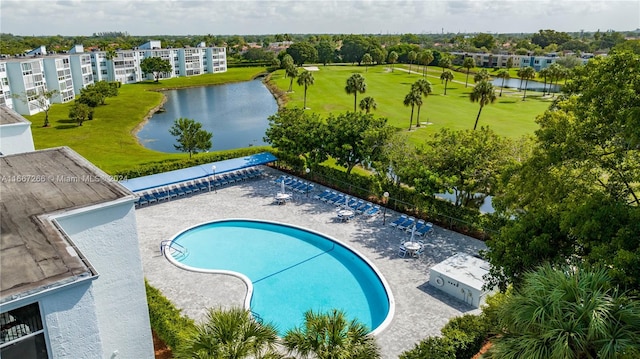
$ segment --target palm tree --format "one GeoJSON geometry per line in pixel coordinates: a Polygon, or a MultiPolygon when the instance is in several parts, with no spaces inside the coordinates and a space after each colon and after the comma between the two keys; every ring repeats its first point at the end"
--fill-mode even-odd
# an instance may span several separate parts
{"type": "Polygon", "coordinates": [[[526,93],[529,79],[530,79],[534,78],[536,73],[534,68],[532,67],[526,67],[518,70],[518,75],[521,79],[521,83],[523,79],[526,80],[524,90],[522,101],[525,101],[526,97],[526,93]]]}
{"type": "Polygon", "coordinates": [[[356,320],[348,322],[344,313],[335,309],[327,313],[316,313],[309,311],[305,313],[305,322],[302,328],[297,327],[287,332],[283,339],[283,344],[290,352],[306,358],[313,357],[320,359],[377,359],[382,357],[374,337],[368,333],[366,326],[356,320]]]}
{"type": "Polygon", "coordinates": [[[439,60],[438,64],[441,68],[442,66],[442,72],[451,67],[451,61],[449,57],[445,56],[444,56],[439,60]]]}
{"type": "Polygon", "coordinates": [[[409,129],[408,130],[410,131],[412,126],[414,110],[415,106],[417,105],[421,106],[422,104],[422,98],[421,94],[412,87],[410,91],[405,97],[403,103],[406,106],[411,106],[411,112],[409,129]]]}
{"type": "Polygon", "coordinates": [[[444,95],[446,95],[447,90],[447,86],[448,82],[454,79],[454,75],[453,74],[450,70],[445,70],[447,71],[442,72],[440,76],[440,78],[443,82],[444,81],[445,86],[444,87],[444,95]]]}
{"type": "Polygon", "coordinates": [[[434,58],[433,54],[431,50],[422,50],[419,55],[419,59],[420,63],[424,66],[423,71],[423,77],[426,77],[426,74],[428,69],[428,65],[432,62],[434,58]]]}
{"type": "Polygon", "coordinates": [[[304,71],[298,76],[297,83],[300,86],[304,86],[304,104],[303,108],[307,109],[306,108],[307,91],[308,87],[314,84],[314,78],[311,72],[309,71],[304,71]]]}
{"type": "Polygon", "coordinates": [[[543,68],[545,69],[541,69],[538,73],[538,77],[543,78],[544,82],[543,89],[543,96],[545,95],[547,86],[547,81],[549,77],[550,73],[550,72],[549,68],[543,68]]]}
{"type": "Polygon", "coordinates": [[[366,89],[366,85],[364,77],[359,74],[354,74],[348,78],[346,84],[345,91],[349,94],[354,94],[354,112],[356,111],[357,99],[357,92],[365,93],[366,89]]]}
{"type": "Polygon", "coordinates": [[[475,61],[470,57],[466,57],[463,62],[462,66],[466,68],[467,70],[466,74],[465,89],[468,85],[468,79],[470,71],[471,68],[475,67],[475,61]]]}
{"type": "Polygon", "coordinates": [[[398,60],[398,56],[397,52],[393,51],[391,51],[388,55],[387,62],[391,64],[392,66],[392,73],[394,70],[394,65],[397,60],[398,60]]]}
{"type": "Polygon", "coordinates": [[[278,341],[278,334],[273,324],[260,324],[253,319],[249,311],[239,308],[235,308],[230,310],[210,309],[206,316],[206,320],[201,324],[197,325],[195,330],[187,340],[175,350],[174,355],[175,359],[188,358],[237,359],[244,358],[278,357],[275,346],[278,341]]]}
{"type": "Polygon", "coordinates": [[[360,101],[359,106],[361,110],[365,111],[367,114],[371,112],[371,110],[375,110],[377,108],[377,104],[374,99],[373,97],[367,96],[360,101]]]}
{"type": "Polygon", "coordinates": [[[476,118],[473,130],[476,130],[479,118],[482,110],[485,105],[495,102],[496,98],[494,90],[492,84],[487,81],[482,81],[476,85],[470,95],[470,100],[473,102],[479,102],[480,108],[476,118]]]}
{"type": "Polygon", "coordinates": [[[490,80],[490,76],[488,70],[486,69],[481,69],[479,72],[474,75],[474,82],[477,83],[484,80],[488,81],[490,80]]]}
{"type": "Polygon", "coordinates": [[[412,50],[413,51],[409,51],[409,54],[408,52],[407,57],[410,63],[409,71],[409,75],[411,73],[411,69],[413,61],[415,61],[417,57],[417,53],[416,52],[412,50]]]}
{"type": "MultiPolygon", "coordinates": [[[[425,79],[418,79],[412,86],[412,91],[416,91],[420,96],[427,97],[432,91],[431,83],[425,79]]],[[[416,123],[416,127],[420,127],[420,110],[423,103],[420,100],[420,103],[415,103],[418,107],[416,123]]]]}
{"type": "Polygon", "coordinates": [[[292,86],[294,78],[298,76],[298,68],[293,64],[286,66],[285,71],[287,76],[290,77],[290,83],[289,87],[288,92],[292,92],[292,86]]]}
{"type": "Polygon", "coordinates": [[[504,86],[505,79],[509,79],[510,77],[509,71],[505,69],[503,69],[499,71],[496,76],[502,79],[500,94],[499,96],[501,97],[504,86]]]}
{"type": "Polygon", "coordinates": [[[640,358],[640,301],[629,298],[622,292],[611,286],[611,278],[605,269],[586,270],[580,266],[555,269],[546,264],[535,271],[525,273],[523,284],[497,309],[503,334],[494,339],[489,357],[494,359],[513,358],[640,358]]]}
{"type": "Polygon", "coordinates": [[[367,72],[368,68],[368,67],[372,62],[372,58],[370,54],[369,53],[365,53],[362,58],[361,62],[365,64],[365,72],[367,72]]]}

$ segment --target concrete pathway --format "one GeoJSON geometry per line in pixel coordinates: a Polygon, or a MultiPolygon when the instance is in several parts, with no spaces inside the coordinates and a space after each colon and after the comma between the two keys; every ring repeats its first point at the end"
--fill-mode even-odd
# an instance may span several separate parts
{"type": "MultiPolygon", "coordinates": [[[[208,308],[242,306],[246,293],[246,286],[240,279],[228,275],[193,273],[177,268],[160,254],[160,242],[191,226],[210,221],[229,218],[247,218],[283,222],[311,229],[337,239],[364,255],[379,269],[390,285],[395,301],[395,316],[389,327],[377,336],[377,341],[382,350],[383,358],[396,358],[404,351],[412,349],[418,342],[428,336],[437,335],[450,318],[466,313],[478,312],[467,305],[440,292],[428,284],[429,268],[457,252],[474,254],[485,247],[484,242],[438,227],[426,239],[427,249],[421,259],[398,257],[398,247],[402,240],[410,238],[410,234],[382,225],[382,214],[372,218],[357,217],[348,223],[338,223],[335,218],[335,207],[298,193],[292,202],[285,205],[275,205],[273,199],[280,187],[271,181],[283,173],[270,168],[264,167],[268,175],[262,179],[233,184],[218,190],[138,209],[136,213],[142,260],[145,275],[150,284],[157,288],[188,316],[198,321],[202,319],[208,308]]],[[[399,216],[395,211],[387,211],[386,218],[388,224],[399,216]]],[[[325,189],[320,186],[315,193],[325,189]]]]}

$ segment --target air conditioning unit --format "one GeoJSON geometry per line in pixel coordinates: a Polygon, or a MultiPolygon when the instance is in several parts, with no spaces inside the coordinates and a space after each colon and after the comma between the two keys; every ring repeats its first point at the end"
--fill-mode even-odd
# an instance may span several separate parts
{"type": "Polygon", "coordinates": [[[487,295],[496,291],[494,290],[484,290],[485,281],[484,277],[489,271],[490,266],[488,262],[475,256],[463,253],[458,253],[437,264],[430,268],[430,276],[429,281],[430,285],[451,296],[475,308],[479,308],[487,295]]]}

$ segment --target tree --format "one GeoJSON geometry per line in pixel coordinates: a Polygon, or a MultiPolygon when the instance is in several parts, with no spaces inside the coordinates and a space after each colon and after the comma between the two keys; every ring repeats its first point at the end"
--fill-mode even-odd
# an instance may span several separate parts
{"type": "Polygon", "coordinates": [[[371,57],[372,55],[372,59],[376,64],[380,64],[383,63],[386,57],[386,53],[384,49],[376,47],[370,51],[371,57]]]}
{"type": "Polygon", "coordinates": [[[316,49],[318,54],[318,61],[321,62],[325,67],[329,63],[333,62],[335,49],[335,46],[331,44],[331,42],[327,40],[322,40],[316,45],[316,49]]]}
{"type": "Polygon", "coordinates": [[[508,70],[513,67],[514,67],[513,64],[513,57],[509,57],[506,62],[506,66],[505,66],[507,70],[508,70]]]}
{"type": "Polygon", "coordinates": [[[470,71],[471,68],[475,67],[475,61],[470,57],[466,57],[463,62],[462,66],[466,68],[467,69],[466,73],[465,88],[468,86],[468,79],[470,71]]]}
{"type": "Polygon", "coordinates": [[[191,119],[185,118],[180,118],[175,120],[173,125],[169,131],[171,135],[178,137],[177,139],[178,145],[174,145],[175,149],[184,152],[188,152],[191,159],[192,154],[195,154],[199,151],[206,151],[210,149],[212,145],[211,139],[213,134],[202,129],[202,124],[191,119]]]}
{"type": "MultiPolygon", "coordinates": [[[[426,146],[419,151],[419,161],[426,164],[428,170],[435,175],[435,189],[431,182],[427,190],[436,190],[440,192],[449,192],[455,194],[455,205],[478,208],[486,196],[496,191],[502,169],[510,163],[509,146],[508,141],[486,127],[482,127],[477,131],[473,130],[455,131],[448,129],[442,129],[426,142],[426,146]]],[[[424,193],[430,195],[433,193],[424,193]]]]}
{"type": "Polygon", "coordinates": [[[341,48],[340,49],[340,54],[342,55],[343,61],[353,63],[360,63],[364,54],[367,53],[371,46],[372,45],[370,41],[362,35],[348,35],[343,39],[341,48]]]}
{"type": "Polygon", "coordinates": [[[447,56],[445,56],[443,55],[440,60],[438,64],[441,68],[442,66],[442,72],[451,67],[451,59],[447,56]]]}
{"type": "MultiPolygon", "coordinates": [[[[421,97],[427,97],[432,91],[431,83],[424,78],[416,81],[412,86],[412,90],[416,91],[421,97]]],[[[420,127],[420,113],[421,107],[423,103],[422,102],[416,103],[418,107],[416,123],[416,127],[420,127]]]]}
{"type": "Polygon", "coordinates": [[[290,55],[296,65],[301,66],[305,63],[312,63],[318,61],[318,52],[315,47],[308,42],[304,41],[305,42],[298,42],[294,43],[287,48],[286,53],[290,55]]]}
{"type": "Polygon", "coordinates": [[[163,59],[159,57],[149,57],[144,59],[140,63],[140,68],[143,73],[148,74],[153,74],[154,80],[156,82],[158,82],[161,74],[166,73],[172,73],[172,67],[170,61],[167,59],[163,59]]]}
{"type": "Polygon", "coordinates": [[[408,130],[410,131],[412,126],[413,120],[414,109],[416,105],[422,105],[422,97],[413,87],[405,97],[403,101],[403,103],[406,107],[411,106],[411,109],[410,122],[408,130]]]}
{"type": "Polygon", "coordinates": [[[308,71],[303,71],[298,77],[297,84],[300,86],[304,86],[304,103],[303,108],[306,108],[307,91],[308,87],[314,84],[314,78],[312,73],[308,71]]]}
{"type": "Polygon", "coordinates": [[[486,255],[495,270],[491,271],[492,282],[504,288],[507,283],[522,283],[522,274],[546,262],[556,265],[566,263],[567,258],[575,258],[585,263],[609,268],[613,283],[625,289],[640,291],[640,165],[638,150],[640,143],[640,102],[636,89],[640,79],[640,56],[629,53],[621,53],[592,59],[584,66],[574,69],[572,80],[563,86],[563,93],[550,109],[536,119],[539,128],[536,132],[536,143],[531,157],[502,176],[503,190],[493,203],[510,219],[495,237],[487,242],[490,249],[486,255]]]}
{"type": "Polygon", "coordinates": [[[499,71],[496,76],[502,79],[501,88],[499,96],[501,97],[503,92],[505,79],[509,79],[510,77],[509,71],[507,69],[503,69],[499,71]]]}
{"type": "Polygon", "coordinates": [[[640,356],[640,300],[627,297],[624,293],[611,285],[611,278],[605,269],[586,270],[583,266],[564,266],[556,269],[547,264],[536,270],[525,274],[522,286],[509,296],[499,309],[500,324],[504,331],[493,340],[494,344],[490,351],[490,357],[495,359],[512,358],[630,358],[640,356]]]}
{"type": "Polygon", "coordinates": [[[44,112],[45,116],[43,127],[50,127],[49,118],[49,111],[51,107],[51,99],[56,96],[60,93],[57,89],[51,90],[46,90],[44,87],[37,90],[32,90],[28,91],[21,96],[16,94],[12,95],[13,98],[17,98],[29,107],[34,106],[43,112],[44,112]]]}
{"type": "Polygon", "coordinates": [[[411,73],[411,67],[413,63],[416,59],[417,58],[417,54],[414,50],[408,52],[407,57],[408,60],[410,65],[409,69],[409,73],[411,73]]]}
{"type": "Polygon", "coordinates": [[[359,74],[353,74],[348,78],[346,83],[345,90],[348,94],[354,94],[354,112],[356,111],[357,101],[357,93],[366,93],[366,85],[364,77],[359,74]]]}
{"type": "Polygon", "coordinates": [[[303,327],[297,327],[286,333],[283,339],[284,346],[292,353],[296,353],[303,357],[313,356],[319,359],[372,359],[381,358],[381,354],[374,337],[368,333],[366,326],[356,320],[348,321],[344,313],[335,309],[327,313],[316,313],[312,311],[305,312],[305,321],[303,327]]]}
{"type": "Polygon", "coordinates": [[[260,324],[253,319],[249,311],[238,308],[228,310],[209,310],[203,323],[196,326],[195,330],[185,342],[179,346],[174,354],[177,359],[205,358],[228,359],[255,358],[283,358],[277,352],[276,345],[278,341],[278,334],[273,324],[260,324]]]}
{"type": "Polygon", "coordinates": [[[489,50],[492,50],[496,45],[496,39],[490,34],[480,33],[471,39],[471,44],[472,42],[473,46],[479,49],[481,48],[485,48],[489,50]]]}
{"type": "Polygon", "coordinates": [[[391,64],[392,69],[392,73],[394,70],[394,65],[398,59],[398,53],[394,52],[396,51],[391,51],[388,55],[387,62],[391,64]]]}
{"type": "Polygon", "coordinates": [[[522,101],[525,101],[526,97],[526,93],[529,79],[530,79],[534,78],[536,73],[534,68],[529,66],[529,67],[520,68],[517,73],[521,80],[521,84],[523,79],[525,80],[524,92],[523,96],[522,101]]]}
{"type": "Polygon", "coordinates": [[[298,76],[298,68],[294,65],[296,64],[287,64],[285,68],[285,70],[286,76],[290,78],[290,82],[288,92],[293,92],[293,87],[292,89],[294,79],[298,76]]]}
{"type": "Polygon", "coordinates": [[[316,114],[310,114],[299,108],[281,108],[276,115],[269,116],[269,126],[266,131],[264,140],[278,150],[280,154],[285,154],[292,158],[298,158],[303,157],[306,163],[313,165],[318,164],[326,160],[327,156],[324,150],[325,139],[329,136],[326,123],[316,114]]]}
{"type": "Polygon", "coordinates": [[[491,83],[487,81],[482,81],[476,85],[470,95],[470,100],[473,102],[479,102],[480,108],[476,118],[474,126],[474,131],[476,129],[481,112],[484,106],[495,102],[496,98],[494,89],[491,83]]]}
{"type": "Polygon", "coordinates": [[[90,91],[95,91],[100,99],[100,105],[105,105],[107,97],[117,97],[119,93],[118,86],[116,86],[120,83],[115,82],[99,81],[89,86],[88,85],[86,89],[90,91]]]}
{"type": "Polygon", "coordinates": [[[549,68],[543,68],[545,69],[541,69],[538,73],[538,77],[543,78],[544,83],[543,88],[543,96],[546,92],[547,84],[548,77],[549,79],[550,72],[549,68]]]}
{"type": "Polygon", "coordinates": [[[484,81],[488,81],[490,80],[490,76],[487,69],[481,69],[481,70],[477,72],[474,76],[474,82],[477,83],[484,80],[484,81]]]}
{"type": "Polygon", "coordinates": [[[453,80],[454,79],[454,75],[453,74],[450,70],[446,70],[441,73],[440,78],[443,82],[444,80],[444,95],[446,95],[447,87],[448,82],[453,80]]]}
{"type": "Polygon", "coordinates": [[[365,114],[361,112],[348,112],[337,116],[331,115],[326,119],[327,127],[323,145],[324,150],[327,155],[335,159],[337,164],[346,168],[346,173],[350,174],[354,166],[363,163],[375,162],[381,155],[384,147],[389,138],[395,131],[391,126],[387,125],[387,118],[375,118],[370,114],[365,114]]]}
{"type": "Polygon", "coordinates": [[[554,30],[539,30],[539,32],[535,34],[531,37],[531,43],[540,46],[541,48],[545,48],[551,44],[561,45],[566,42],[571,40],[571,36],[569,34],[562,32],[557,32],[554,30]]]}
{"type": "Polygon", "coordinates": [[[423,77],[426,77],[426,74],[428,69],[428,65],[434,60],[434,56],[432,52],[432,51],[427,49],[420,52],[418,56],[418,61],[424,66],[423,71],[423,77]]]}
{"type": "Polygon", "coordinates": [[[377,109],[377,104],[375,101],[373,97],[367,96],[361,100],[359,105],[360,109],[364,111],[368,114],[373,110],[377,109]]]}
{"type": "Polygon", "coordinates": [[[74,104],[70,107],[69,112],[69,118],[77,122],[78,126],[82,126],[83,122],[89,117],[92,110],[89,106],[78,101],[74,101],[74,104]]]}
{"type": "Polygon", "coordinates": [[[365,64],[365,72],[369,71],[368,70],[368,66],[372,63],[372,58],[370,54],[369,53],[365,53],[362,58],[361,62],[365,64]]]}

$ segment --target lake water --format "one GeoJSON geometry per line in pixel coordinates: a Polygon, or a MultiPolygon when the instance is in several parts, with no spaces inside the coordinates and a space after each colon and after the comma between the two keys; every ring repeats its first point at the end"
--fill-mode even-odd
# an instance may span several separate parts
{"type": "MultiPolygon", "coordinates": [[[[522,86],[524,87],[526,83],[527,85],[527,91],[533,91],[542,92],[545,87],[544,82],[541,82],[530,80],[527,83],[526,80],[521,82],[519,78],[504,79],[504,87],[518,89],[522,86]]],[[[497,78],[492,81],[493,86],[499,88],[502,86],[502,79],[497,78]]],[[[556,93],[560,91],[560,86],[554,84],[551,87],[551,92],[556,93]]],[[[549,91],[549,82],[546,85],[546,91],[549,91]]]]}
{"type": "Polygon", "coordinates": [[[151,118],[137,134],[139,141],[147,148],[163,152],[175,153],[180,151],[175,150],[176,138],[169,133],[169,129],[173,126],[174,121],[179,118],[189,118],[201,123],[203,128],[213,134],[211,151],[224,150],[254,146],[265,145],[263,138],[268,127],[268,117],[276,113],[278,109],[277,102],[269,91],[259,79],[246,82],[164,91],[167,101],[164,106],[165,112],[154,114],[151,118]]]}

